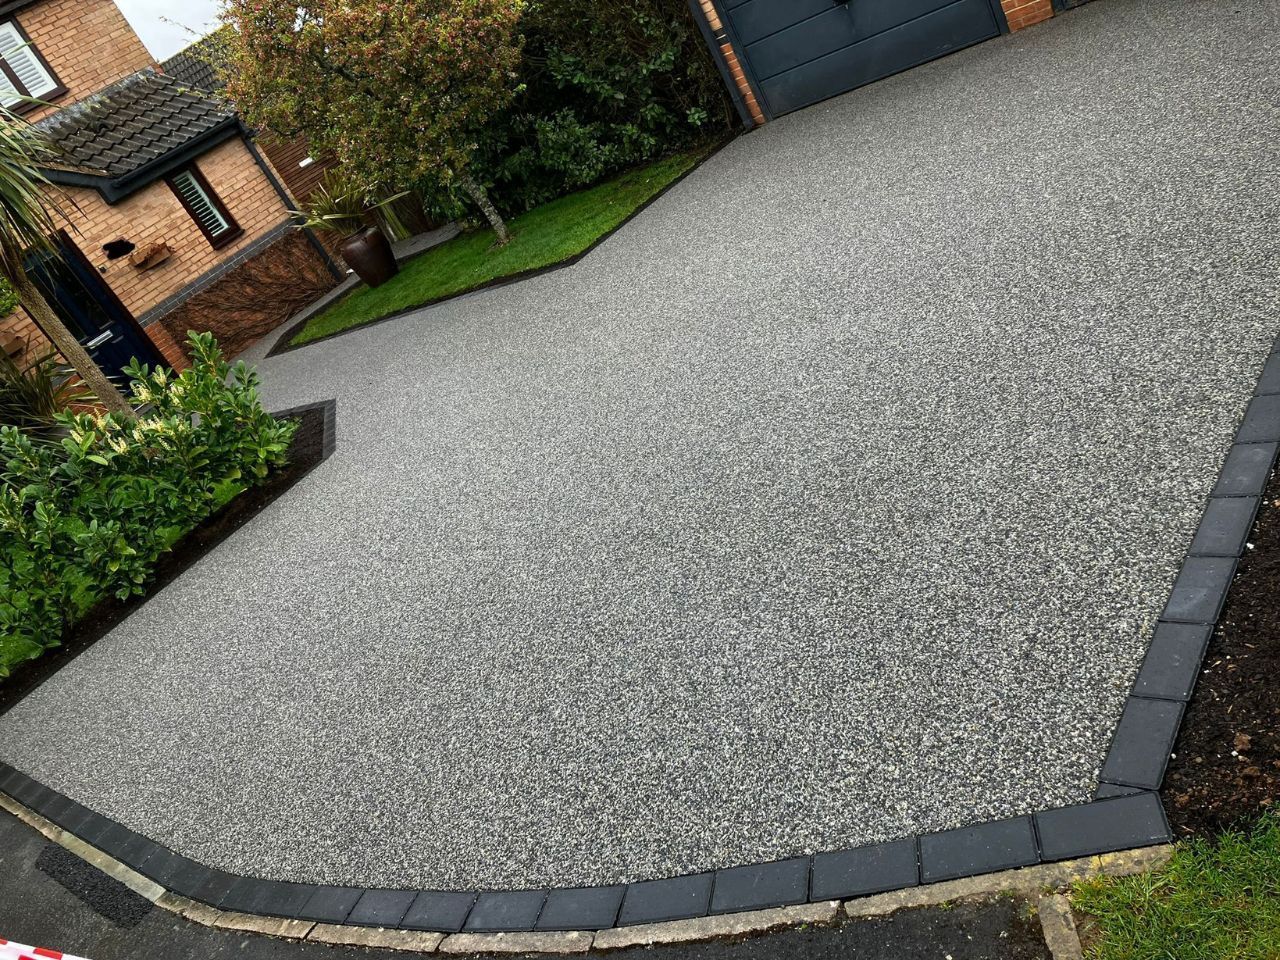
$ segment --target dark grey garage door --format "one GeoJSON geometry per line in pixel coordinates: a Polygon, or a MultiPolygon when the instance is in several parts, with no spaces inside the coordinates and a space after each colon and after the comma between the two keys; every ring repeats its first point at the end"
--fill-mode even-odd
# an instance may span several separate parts
{"type": "Polygon", "coordinates": [[[1000,25],[992,0],[851,0],[835,4],[832,0],[720,0],[756,83],[773,115],[783,114],[1000,34],[1000,25]]]}

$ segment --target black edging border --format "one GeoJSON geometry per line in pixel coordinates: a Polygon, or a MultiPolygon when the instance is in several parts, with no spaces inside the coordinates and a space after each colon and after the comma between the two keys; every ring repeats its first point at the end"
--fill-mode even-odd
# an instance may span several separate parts
{"type": "MultiPolygon", "coordinates": [[[[264,358],[271,358],[307,348],[358,331],[391,321],[431,307],[487,290],[498,288],[574,266],[688,177],[732,142],[750,131],[745,130],[721,140],[712,141],[707,148],[707,153],[695,161],[692,166],[635,209],[613,228],[600,236],[582,251],[556,263],[492,279],[474,287],[408,307],[363,323],[296,345],[289,342],[318,314],[313,314],[291,325],[275,342],[264,358]]],[[[428,253],[432,247],[416,256],[428,253]]],[[[617,176],[625,176],[627,170],[617,176]]]]}
{"type": "MultiPolygon", "coordinates": [[[[331,457],[336,452],[337,440],[337,398],[332,398],[327,400],[304,404],[276,411],[268,411],[275,420],[290,417],[297,417],[314,410],[319,410],[323,416],[323,427],[321,457],[310,467],[297,477],[291,487],[298,483],[331,457]]],[[[287,489],[280,494],[287,493],[287,489]]]]}
{"type": "Polygon", "coordinates": [[[198,864],[92,811],[0,761],[0,791],[173,893],[224,911],[322,923],[441,933],[473,932],[588,931],[857,897],[938,882],[1171,842],[1172,834],[1158,791],[1188,701],[1280,445],[1280,337],[1274,345],[1166,605],[1110,746],[1094,802],[851,849],[669,878],[598,887],[502,891],[429,891],[374,889],[273,881],[230,874],[198,864]]]}

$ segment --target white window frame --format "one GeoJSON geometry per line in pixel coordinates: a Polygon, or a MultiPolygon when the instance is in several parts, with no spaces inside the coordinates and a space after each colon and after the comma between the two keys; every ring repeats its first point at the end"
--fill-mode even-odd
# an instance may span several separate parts
{"type": "Polygon", "coordinates": [[[62,85],[51,69],[44,61],[37,48],[24,34],[16,20],[0,21],[0,61],[4,62],[0,73],[0,98],[8,109],[20,109],[25,106],[32,106],[28,101],[45,99],[64,92],[62,85]]]}
{"type": "Polygon", "coordinates": [[[241,233],[241,229],[226,208],[220,197],[216,196],[201,173],[192,165],[169,176],[169,184],[189,215],[203,234],[216,249],[241,233]]]}

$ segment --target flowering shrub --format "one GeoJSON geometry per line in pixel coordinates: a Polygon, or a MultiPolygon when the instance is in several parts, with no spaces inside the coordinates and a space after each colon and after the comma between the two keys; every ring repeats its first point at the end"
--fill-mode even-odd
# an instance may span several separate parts
{"type": "Polygon", "coordinates": [[[58,644],[65,628],[105,596],[124,599],[143,592],[158,559],[199,522],[284,464],[297,423],[276,421],[260,407],[257,375],[242,363],[227,364],[211,334],[191,334],[192,366],[176,378],[167,369],[135,364],[126,370],[140,415],[135,421],[114,415],[62,414],[56,419],[63,435],[59,443],[36,439],[13,426],[0,426],[0,677],[14,664],[58,644]]]}

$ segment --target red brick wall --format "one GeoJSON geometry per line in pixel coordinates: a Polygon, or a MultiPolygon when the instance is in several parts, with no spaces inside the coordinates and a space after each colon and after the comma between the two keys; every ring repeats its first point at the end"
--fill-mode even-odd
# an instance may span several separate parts
{"type": "Polygon", "coordinates": [[[237,241],[215,250],[165,181],[156,182],[118,204],[109,206],[95,190],[69,187],[68,192],[79,209],[73,216],[73,240],[129,310],[138,317],[289,219],[288,210],[239,137],[221,144],[198,158],[195,164],[244,233],[237,241]],[[173,252],[166,262],[147,270],[138,270],[127,257],[109,261],[103,251],[104,244],[123,237],[141,248],[153,242],[164,241],[173,252]]]}
{"type": "MultiPolygon", "coordinates": [[[[332,288],[337,283],[320,255],[300,231],[290,231],[145,328],[145,332],[169,364],[180,371],[188,365],[184,345],[189,331],[213,332],[226,355],[232,358],[332,288]]],[[[20,343],[26,348],[17,354],[23,363],[51,350],[50,342],[21,308],[0,321],[0,349],[10,349],[20,343]]]]}
{"type": "Polygon", "coordinates": [[[31,112],[27,117],[33,121],[92,94],[114,82],[154,64],[150,55],[112,0],[43,0],[22,10],[11,18],[18,22],[68,93],[54,102],[54,106],[31,112]]]}
{"type": "Polygon", "coordinates": [[[1054,14],[1051,0],[1000,0],[1011,31],[1015,31],[1051,18],[1054,14]]]}
{"type": "Polygon", "coordinates": [[[759,125],[765,123],[765,117],[732,44],[725,37],[723,24],[711,0],[700,0],[700,6],[709,26],[716,35],[720,51],[733,79],[735,85],[755,124],[759,125]]]}
{"type": "Polygon", "coordinates": [[[150,325],[145,331],[152,343],[162,355],[166,363],[179,373],[190,365],[183,341],[185,337],[176,339],[161,323],[157,322],[150,325]]]}
{"type": "Polygon", "coordinates": [[[166,334],[175,343],[185,342],[189,331],[213,332],[227,357],[233,357],[331,289],[337,283],[319,254],[300,231],[291,231],[265,249],[229,272],[206,290],[198,293],[145,329],[156,343],[166,334]]]}
{"type": "Polygon", "coordinates": [[[12,314],[0,320],[0,347],[23,364],[50,351],[53,345],[20,306],[12,314]]]}
{"type": "MultiPolygon", "coordinates": [[[[73,226],[68,232],[75,243],[135,318],[145,313],[288,220],[287,208],[239,138],[223,143],[197,159],[196,165],[244,232],[236,242],[215,251],[165,181],[156,182],[117,205],[108,205],[95,190],[76,188],[65,190],[77,209],[70,208],[73,226]],[[125,238],[140,248],[154,241],[165,241],[173,252],[166,262],[147,270],[138,270],[127,257],[108,261],[102,248],[108,241],[125,238]]],[[[16,337],[36,336],[41,350],[48,344],[21,309],[0,321],[0,345],[16,337]]],[[[146,329],[170,363],[178,364],[182,357],[181,348],[163,328],[154,323],[146,329]]],[[[176,340],[184,340],[186,327],[182,327],[176,340]]]]}

